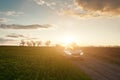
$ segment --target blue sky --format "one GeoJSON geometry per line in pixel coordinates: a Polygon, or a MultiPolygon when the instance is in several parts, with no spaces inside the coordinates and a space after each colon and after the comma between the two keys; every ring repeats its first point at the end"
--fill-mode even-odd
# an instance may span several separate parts
{"type": "Polygon", "coordinates": [[[45,41],[50,40],[54,43],[59,43],[64,42],[65,38],[65,37],[69,37],[74,38],[75,42],[79,43],[81,45],[120,45],[120,39],[119,35],[120,33],[120,4],[119,6],[120,1],[119,0],[113,1],[111,0],[107,1],[109,2],[96,0],[96,2],[93,1],[95,0],[91,0],[91,3],[86,0],[82,1],[83,0],[0,0],[0,44],[2,45],[6,44],[8,45],[12,44],[16,45],[21,39],[28,40],[30,39],[37,40],[45,41]],[[19,36],[21,35],[25,36],[23,37],[19,36]],[[96,6],[96,4],[98,5],[100,6],[96,6]],[[4,25],[4,26],[1,25],[5,24],[4,25]]]}
{"type": "Polygon", "coordinates": [[[3,15],[0,17],[9,17],[11,19],[15,19],[15,21],[11,21],[8,23],[13,24],[11,23],[20,24],[27,24],[38,23],[38,21],[41,22],[43,22],[44,19],[47,17],[47,15],[51,14],[50,13],[49,9],[48,9],[44,7],[42,7],[42,8],[38,5],[32,0],[11,0],[9,3],[8,0],[1,0],[0,5],[0,10],[3,11],[12,11],[19,12],[23,12],[23,15],[19,16],[7,16],[3,15]],[[48,12],[49,10],[49,14],[48,12]],[[42,18],[40,19],[38,18],[42,18]],[[42,19],[43,19],[43,20],[40,20],[42,19]]]}

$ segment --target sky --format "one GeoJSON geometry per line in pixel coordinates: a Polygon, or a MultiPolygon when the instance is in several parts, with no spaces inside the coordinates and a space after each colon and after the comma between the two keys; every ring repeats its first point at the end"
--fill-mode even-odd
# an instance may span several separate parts
{"type": "Polygon", "coordinates": [[[21,40],[26,40],[43,41],[51,40],[53,44],[54,43],[62,43],[67,37],[70,38],[74,38],[74,41],[78,43],[80,45],[92,45],[97,46],[101,45],[106,46],[112,45],[113,46],[120,46],[120,0],[0,0],[0,45],[17,45],[20,41],[21,40]]]}

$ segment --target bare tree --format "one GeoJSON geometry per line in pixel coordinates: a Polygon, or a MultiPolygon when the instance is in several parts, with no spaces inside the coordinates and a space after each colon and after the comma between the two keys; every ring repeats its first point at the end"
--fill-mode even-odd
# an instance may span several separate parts
{"type": "Polygon", "coordinates": [[[21,39],[20,46],[25,46],[25,42],[26,41],[22,40],[21,39]]]}
{"type": "Polygon", "coordinates": [[[37,41],[36,44],[38,46],[40,46],[42,43],[42,41],[37,41]]]}
{"type": "Polygon", "coordinates": [[[27,46],[32,46],[32,43],[28,41],[26,42],[27,46]]]}
{"type": "Polygon", "coordinates": [[[51,44],[51,41],[49,40],[45,42],[45,45],[48,46],[51,44]]]}
{"type": "Polygon", "coordinates": [[[32,46],[36,46],[36,42],[35,41],[31,41],[32,45],[32,46]]]}

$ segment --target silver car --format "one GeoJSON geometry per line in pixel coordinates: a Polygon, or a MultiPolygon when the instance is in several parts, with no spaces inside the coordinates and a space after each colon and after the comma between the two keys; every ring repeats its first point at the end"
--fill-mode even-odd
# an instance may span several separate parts
{"type": "Polygon", "coordinates": [[[79,57],[83,55],[84,54],[82,50],[76,49],[65,49],[64,51],[66,56],[67,55],[73,57],[79,57]]]}

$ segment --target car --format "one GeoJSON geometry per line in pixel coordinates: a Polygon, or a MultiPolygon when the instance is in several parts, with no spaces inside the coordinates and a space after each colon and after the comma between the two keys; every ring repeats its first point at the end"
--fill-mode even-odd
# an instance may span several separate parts
{"type": "Polygon", "coordinates": [[[83,55],[84,54],[82,50],[78,49],[65,49],[64,51],[65,55],[67,55],[73,57],[79,57],[83,55]]]}

